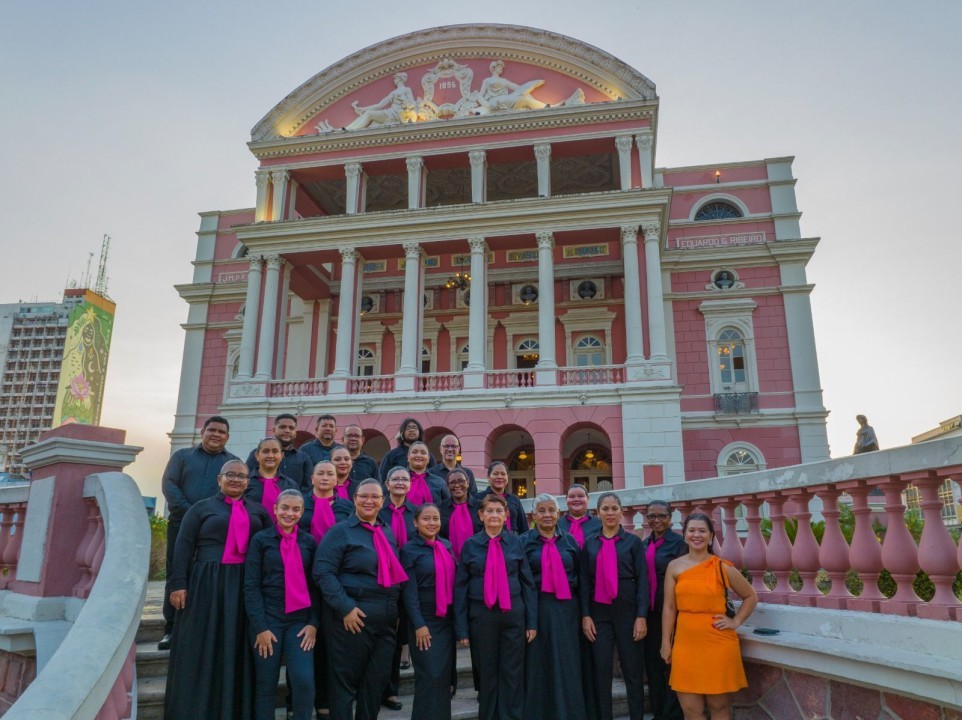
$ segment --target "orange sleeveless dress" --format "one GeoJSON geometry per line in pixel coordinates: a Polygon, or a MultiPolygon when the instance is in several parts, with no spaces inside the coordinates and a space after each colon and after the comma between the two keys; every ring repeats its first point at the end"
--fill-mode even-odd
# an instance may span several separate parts
{"type": "Polygon", "coordinates": [[[675,590],[677,617],[670,667],[670,687],[676,692],[711,695],[734,692],[747,686],[737,635],[734,630],[717,630],[712,625],[714,615],[724,615],[725,605],[719,563],[731,564],[714,556],[707,560],[682,572],[676,579],[675,590]]]}

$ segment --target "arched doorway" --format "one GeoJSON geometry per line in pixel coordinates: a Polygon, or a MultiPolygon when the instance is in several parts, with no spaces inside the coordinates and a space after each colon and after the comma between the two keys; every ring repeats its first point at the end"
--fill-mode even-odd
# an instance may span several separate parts
{"type": "Polygon", "coordinates": [[[591,492],[613,490],[613,482],[611,466],[611,451],[599,444],[585,446],[572,457],[569,469],[570,483],[583,485],[591,492]]]}
{"type": "Polygon", "coordinates": [[[536,494],[535,457],[533,438],[525,429],[516,425],[505,425],[494,430],[488,439],[489,456],[492,461],[501,460],[508,466],[510,479],[509,490],[520,497],[532,497],[536,494]]]}
{"type": "Polygon", "coordinates": [[[527,445],[521,445],[509,458],[507,462],[509,472],[511,492],[522,499],[536,496],[535,483],[535,452],[533,446],[527,445]]]}
{"type": "Polygon", "coordinates": [[[372,458],[379,463],[384,456],[390,451],[391,446],[388,440],[383,434],[376,430],[370,429],[365,429],[364,432],[365,441],[361,451],[372,458]]]}

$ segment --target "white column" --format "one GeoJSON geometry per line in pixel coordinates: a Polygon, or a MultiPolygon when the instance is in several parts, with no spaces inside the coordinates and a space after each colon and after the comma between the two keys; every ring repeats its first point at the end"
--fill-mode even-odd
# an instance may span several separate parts
{"type": "Polygon", "coordinates": [[[667,359],[667,348],[664,303],[660,257],[660,247],[661,230],[660,223],[654,222],[645,224],[642,228],[645,242],[646,276],[648,312],[649,339],[651,359],[662,360],[667,359]]]}
{"type": "Polygon", "coordinates": [[[640,364],[644,362],[640,283],[640,270],[638,260],[637,234],[638,226],[621,226],[622,254],[624,269],[624,293],[627,353],[626,365],[640,364]]]}
{"type": "Polygon", "coordinates": [[[265,258],[267,268],[264,289],[264,299],[261,316],[261,329],[258,347],[256,379],[267,380],[272,379],[274,354],[274,345],[277,323],[277,317],[280,267],[284,261],[278,255],[269,255],[265,258]]]}
{"type": "Polygon", "coordinates": [[[278,170],[271,173],[273,188],[273,196],[271,216],[271,221],[282,221],[287,219],[286,210],[287,193],[288,183],[290,176],[289,172],[285,170],[278,170]]]}
{"type": "Polygon", "coordinates": [[[412,376],[418,373],[421,344],[421,319],[423,314],[422,283],[422,252],[419,243],[407,243],[403,245],[405,256],[404,293],[402,327],[401,364],[397,374],[412,376]]]}
{"type": "Polygon", "coordinates": [[[345,164],[346,186],[346,214],[355,214],[359,211],[360,205],[360,192],[361,186],[362,164],[355,162],[345,164]]]}
{"type": "Polygon", "coordinates": [[[285,373],[287,352],[289,310],[291,297],[290,290],[291,273],[293,269],[291,264],[285,263],[281,272],[281,277],[279,301],[279,310],[277,314],[277,327],[278,327],[274,366],[276,368],[275,379],[285,379],[289,376],[285,373]]]}
{"type": "Polygon", "coordinates": [[[331,334],[331,299],[315,300],[315,312],[316,320],[317,332],[315,348],[315,363],[312,373],[309,377],[320,378],[327,376],[328,370],[329,348],[328,344],[331,334]]]}
{"type": "Polygon", "coordinates": [[[550,197],[551,193],[550,164],[551,148],[550,144],[541,144],[533,146],[537,164],[538,194],[542,197],[550,197]]]}
{"type": "MultiPolygon", "coordinates": [[[[538,248],[539,268],[538,316],[539,326],[539,360],[536,368],[551,370],[557,368],[555,353],[555,312],[553,258],[554,241],[552,232],[538,232],[536,235],[538,248]]],[[[539,384],[541,379],[539,375],[539,384]]]]}
{"type": "Polygon", "coordinates": [[[486,196],[486,152],[483,150],[474,150],[469,152],[469,156],[471,172],[472,203],[478,203],[485,202],[486,196]]]}
{"type": "Polygon", "coordinates": [[[484,238],[480,236],[468,237],[471,255],[471,274],[469,304],[469,360],[465,373],[465,387],[483,387],[486,368],[486,351],[487,341],[486,334],[487,312],[487,259],[488,249],[484,238]]]}
{"type": "Polygon", "coordinates": [[[171,435],[172,443],[181,447],[187,447],[194,444],[195,430],[197,426],[197,418],[202,368],[204,355],[204,338],[207,331],[207,320],[208,302],[190,302],[187,323],[183,325],[185,332],[179,388],[175,416],[175,424],[171,435]]]}
{"type": "Polygon", "coordinates": [[[255,210],[255,222],[262,222],[266,220],[268,216],[268,194],[270,178],[270,172],[262,169],[255,172],[256,193],[255,210]]]}
{"type": "Polygon", "coordinates": [[[620,136],[615,138],[615,142],[618,153],[621,188],[623,190],[631,190],[631,153],[633,141],[631,136],[620,136]]]}
{"type": "Polygon", "coordinates": [[[259,256],[249,256],[249,263],[248,282],[242,331],[237,379],[249,380],[253,375],[256,338],[259,315],[259,306],[263,259],[259,256]]]}
{"type": "Polygon", "coordinates": [[[653,136],[650,131],[635,136],[638,149],[640,164],[642,184],[642,189],[649,189],[654,187],[653,180],[653,136]]]}
{"type": "Polygon", "coordinates": [[[359,254],[355,248],[340,248],[342,260],[339,303],[335,353],[335,366],[331,376],[337,378],[348,378],[352,375],[353,361],[352,353],[354,344],[355,303],[356,291],[357,269],[359,254]]]}
{"type": "Polygon", "coordinates": [[[424,163],[422,157],[416,156],[406,158],[406,164],[408,176],[408,209],[416,209],[421,207],[422,189],[424,170],[424,163]]]}

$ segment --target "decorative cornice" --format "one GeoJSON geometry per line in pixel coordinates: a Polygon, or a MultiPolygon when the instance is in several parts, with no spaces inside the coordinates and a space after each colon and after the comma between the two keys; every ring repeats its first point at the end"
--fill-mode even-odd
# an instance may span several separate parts
{"type": "Polygon", "coordinates": [[[422,65],[436,63],[448,57],[455,57],[459,60],[496,57],[507,62],[522,62],[551,69],[574,78],[614,99],[620,97],[627,99],[656,100],[657,96],[653,83],[621,60],[600,49],[569,37],[548,31],[520,26],[491,24],[468,24],[431,28],[396,37],[365,48],[337,62],[311,78],[278,103],[252,130],[251,137],[254,142],[280,136],[287,136],[301,129],[325,107],[355,91],[375,79],[422,65]]]}

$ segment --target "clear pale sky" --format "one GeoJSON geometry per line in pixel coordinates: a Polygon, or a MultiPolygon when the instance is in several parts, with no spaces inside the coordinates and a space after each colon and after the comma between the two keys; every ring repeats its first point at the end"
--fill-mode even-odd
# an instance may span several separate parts
{"type": "Polygon", "coordinates": [[[251,127],[285,95],[319,71],[356,50],[402,33],[448,23],[495,22],[544,28],[586,41],[619,57],[655,82],[661,102],[656,164],[667,167],[793,155],[803,236],[822,238],[808,269],[822,382],[833,457],[851,453],[858,413],[866,413],[884,448],[900,445],[962,411],[962,324],[958,288],[962,265],[960,210],[962,67],[962,2],[939,2],[599,2],[490,0],[484,3],[396,2],[270,4],[249,2],[38,2],[0,5],[0,218],[0,302],[59,299],[67,279],[81,277],[104,232],[112,235],[109,293],[118,304],[102,422],[128,431],[128,442],[146,448],[129,470],[147,494],[159,494],[159,479],[169,451],[187,308],[172,286],[190,281],[199,212],[253,206],[255,162],[246,147],[251,127]]]}

